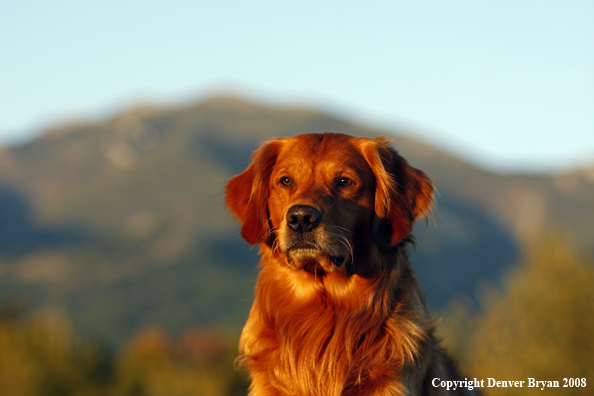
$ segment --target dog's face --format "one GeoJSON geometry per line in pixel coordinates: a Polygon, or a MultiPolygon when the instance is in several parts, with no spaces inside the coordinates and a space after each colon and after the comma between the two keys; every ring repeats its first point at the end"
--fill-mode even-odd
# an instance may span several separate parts
{"type": "Polygon", "coordinates": [[[375,178],[372,170],[360,151],[345,139],[323,139],[319,136],[308,139],[298,137],[286,141],[279,153],[269,181],[269,199],[268,203],[270,223],[276,237],[274,248],[284,255],[290,268],[322,275],[333,272],[342,268],[347,271],[353,269],[354,247],[361,245],[371,227],[374,218],[375,178]]]}
{"type": "Polygon", "coordinates": [[[411,167],[382,139],[356,138],[339,134],[309,134],[269,141],[257,150],[248,169],[230,180],[227,186],[227,202],[231,210],[243,224],[242,235],[251,244],[264,244],[276,255],[285,260],[288,267],[295,271],[304,271],[317,276],[335,273],[348,277],[353,274],[367,275],[377,269],[355,264],[362,262],[367,263],[373,247],[386,249],[396,244],[410,233],[413,221],[428,210],[432,196],[432,185],[423,173],[411,167]]]}

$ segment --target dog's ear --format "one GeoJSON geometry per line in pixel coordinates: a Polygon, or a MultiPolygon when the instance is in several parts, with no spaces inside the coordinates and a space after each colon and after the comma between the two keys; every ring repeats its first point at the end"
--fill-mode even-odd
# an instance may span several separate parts
{"type": "Polygon", "coordinates": [[[226,203],[230,210],[242,224],[241,234],[249,243],[253,245],[265,242],[269,236],[268,207],[268,190],[269,179],[276,161],[281,144],[277,139],[266,143],[253,153],[251,163],[245,171],[229,180],[226,186],[226,203]]]}
{"type": "Polygon", "coordinates": [[[434,187],[425,173],[408,165],[407,161],[396,152],[390,145],[388,140],[380,137],[375,139],[365,139],[361,145],[363,155],[373,171],[376,181],[375,204],[375,229],[380,240],[385,244],[394,245],[410,234],[414,222],[417,218],[428,215],[432,203],[434,187]]]}

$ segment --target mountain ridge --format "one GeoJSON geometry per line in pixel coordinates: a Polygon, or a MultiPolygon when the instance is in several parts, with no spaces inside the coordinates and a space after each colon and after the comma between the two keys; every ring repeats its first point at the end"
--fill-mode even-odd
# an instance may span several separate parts
{"type": "Polygon", "coordinates": [[[270,107],[226,96],[174,108],[139,107],[99,122],[57,128],[25,144],[3,150],[0,154],[0,205],[0,277],[0,303],[17,295],[30,295],[32,309],[58,307],[71,315],[76,328],[117,344],[143,326],[156,323],[176,332],[193,325],[240,327],[248,312],[256,269],[257,253],[238,237],[239,230],[224,207],[224,182],[247,167],[251,153],[265,139],[312,132],[336,132],[371,137],[384,134],[411,164],[430,174],[440,194],[436,197],[435,224],[415,226],[419,249],[411,258],[432,307],[441,308],[458,295],[474,295],[481,282],[496,283],[517,260],[526,242],[552,229],[562,229],[586,253],[594,255],[594,239],[590,224],[594,224],[594,183],[586,170],[559,175],[504,175],[487,171],[411,138],[380,131],[307,108],[270,107]]]}

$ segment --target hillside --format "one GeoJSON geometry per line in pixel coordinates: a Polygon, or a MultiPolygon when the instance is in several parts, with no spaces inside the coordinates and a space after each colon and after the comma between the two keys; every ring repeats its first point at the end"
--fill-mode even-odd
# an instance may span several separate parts
{"type": "Polygon", "coordinates": [[[0,305],[24,300],[33,309],[63,310],[71,317],[77,330],[117,344],[145,325],[157,324],[175,333],[191,326],[209,326],[236,331],[245,319],[250,306],[257,253],[238,238],[238,230],[224,208],[222,192],[226,179],[246,168],[251,153],[263,139],[312,132],[330,131],[365,136],[387,135],[405,158],[429,174],[439,190],[433,221],[415,227],[419,246],[412,260],[433,307],[440,308],[457,295],[472,295],[483,282],[497,283],[505,271],[518,259],[522,243],[555,229],[568,234],[582,250],[594,256],[594,168],[561,175],[500,175],[481,170],[424,144],[384,131],[377,131],[308,109],[270,108],[232,98],[217,98],[178,109],[138,108],[99,124],[75,125],[53,130],[22,146],[6,148],[0,152],[0,305]]]}

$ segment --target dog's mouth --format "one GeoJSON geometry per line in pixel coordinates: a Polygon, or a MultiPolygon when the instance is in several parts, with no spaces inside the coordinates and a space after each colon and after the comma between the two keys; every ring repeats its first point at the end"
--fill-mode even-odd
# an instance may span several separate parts
{"type": "Polygon", "coordinates": [[[327,252],[312,243],[306,242],[299,242],[288,249],[286,256],[289,267],[295,270],[303,270],[311,274],[322,276],[334,271],[342,266],[346,260],[346,256],[337,255],[327,252]]]}

